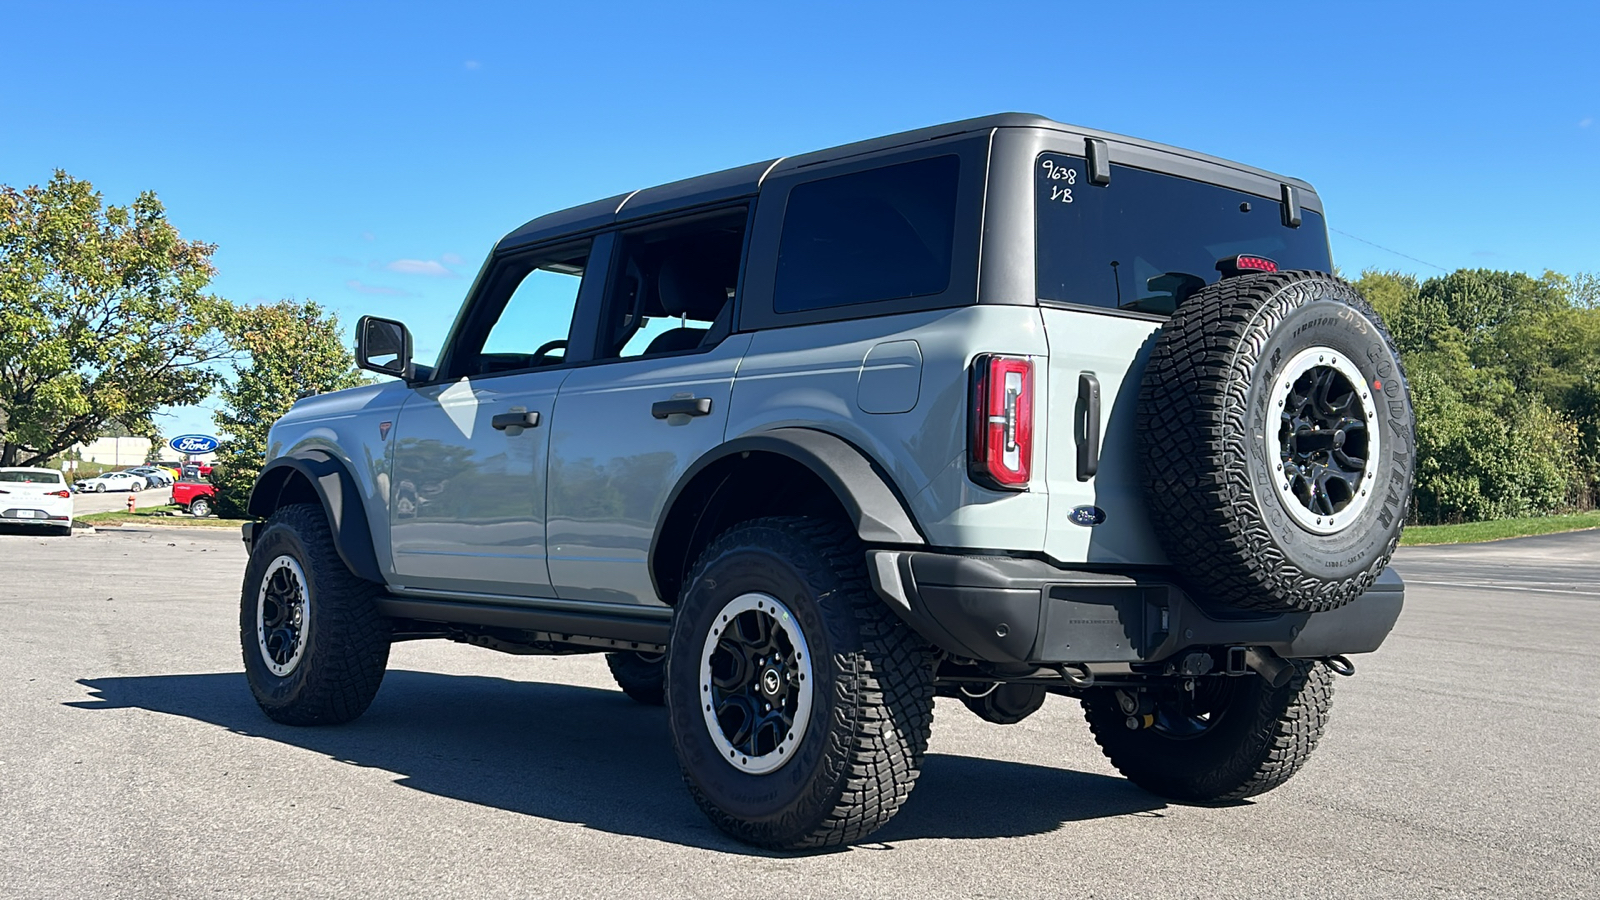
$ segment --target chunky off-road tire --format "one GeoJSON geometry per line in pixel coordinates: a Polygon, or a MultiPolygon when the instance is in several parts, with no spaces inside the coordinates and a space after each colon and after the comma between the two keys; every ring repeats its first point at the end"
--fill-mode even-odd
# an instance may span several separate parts
{"type": "Polygon", "coordinates": [[[1281,688],[1272,688],[1265,678],[1253,675],[1235,677],[1217,676],[1202,679],[1197,691],[1202,705],[1189,707],[1177,688],[1170,688],[1165,703],[1157,707],[1155,725],[1133,731],[1111,688],[1090,691],[1081,701],[1094,737],[1113,766],[1144,790],[1175,801],[1200,804],[1233,801],[1264,793],[1283,784],[1305,764],[1324,730],[1332,701],[1332,674],[1325,664],[1309,661],[1294,661],[1292,677],[1281,688]],[[1209,710],[1207,723],[1197,726],[1186,714],[1198,709],[1209,710]]]}
{"type": "Polygon", "coordinates": [[[1175,569],[1195,596],[1239,609],[1318,612],[1339,607],[1368,590],[1397,547],[1414,476],[1414,419],[1398,352],[1378,316],[1350,285],[1329,275],[1304,270],[1224,279],[1191,296],[1162,328],[1141,384],[1137,419],[1141,468],[1152,523],[1175,569]]]}
{"type": "Polygon", "coordinates": [[[391,624],[374,607],[379,586],[354,576],[340,560],[323,510],[316,504],[295,504],[279,508],[256,533],[241,593],[240,636],[244,667],[252,693],[263,711],[275,721],[293,725],[339,724],[353,720],[367,709],[377,692],[385,671],[390,644],[391,624]]]}
{"type": "Polygon", "coordinates": [[[635,652],[613,652],[606,654],[606,661],[616,683],[628,697],[641,704],[659,706],[665,703],[665,658],[663,654],[646,654],[635,652]]]}
{"type": "MultiPolygon", "coordinates": [[[[890,820],[907,798],[918,775],[932,726],[934,656],[927,644],[887,608],[868,585],[863,548],[850,528],[828,520],[776,516],[734,526],[714,540],[694,565],[676,609],[667,659],[667,702],[671,735],[686,783],[697,804],[719,828],[740,840],[775,849],[828,848],[865,838],[890,820]],[[744,756],[745,745],[725,751],[735,739],[719,720],[707,717],[723,714],[727,695],[724,664],[733,656],[724,643],[751,621],[766,623],[788,651],[782,678],[772,677],[773,688],[783,682],[805,699],[805,725],[784,731],[775,751],[744,756]],[[806,660],[798,671],[792,664],[800,655],[806,660]]],[[[757,669],[751,668],[751,685],[764,684],[757,669]]]]}

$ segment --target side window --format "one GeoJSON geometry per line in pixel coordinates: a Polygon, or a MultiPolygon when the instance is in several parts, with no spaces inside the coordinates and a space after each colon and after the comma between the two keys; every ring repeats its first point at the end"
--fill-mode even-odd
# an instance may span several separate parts
{"type": "Polygon", "coordinates": [[[781,232],[773,306],[781,314],[883,300],[939,294],[948,288],[952,262],[960,157],[948,155],[848,174],[797,185],[789,193],[781,232]]]}
{"type": "Polygon", "coordinates": [[[689,221],[662,223],[622,234],[616,270],[604,308],[598,359],[621,359],[698,351],[713,346],[731,331],[733,299],[739,280],[748,209],[742,208],[698,216],[689,221]]]}
{"type": "Polygon", "coordinates": [[[488,286],[475,305],[450,362],[451,377],[491,374],[560,365],[564,360],[579,292],[587,268],[590,246],[587,242],[579,246],[530,256],[515,257],[500,264],[492,274],[488,286]]]}

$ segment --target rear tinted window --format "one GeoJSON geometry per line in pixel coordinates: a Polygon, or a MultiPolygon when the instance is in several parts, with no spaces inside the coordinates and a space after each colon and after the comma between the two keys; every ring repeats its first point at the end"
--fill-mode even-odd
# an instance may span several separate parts
{"type": "Polygon", "coordinates": [[[62,484],[62,476],[58,473],[50,471],[0,471],[0,482],[15,483],[48,484],[62,484]]]}
{"type": "Polygon", "coordinates": [[[781,313],[943,293],[949,285],[960,159],[951,155],[874,169],[797,185],[789,194],[781,236],[774,294],[775,310],[781,313]]]}
{"type": "Polygon", "coordinates": [[[1089,185],[1083,158],[1044,153],[1035,168],[1038,295],[1041,299],[1166,314],[1196,289],[1219,280],[1218,260],[1243,253],[1269,256],[1283,269],[1332,270],[1322,216],[1303,208],[1299,228],[1282,225],[1280,202],[1184,178],[1114,165],[1109,186],[1089,185]]]}

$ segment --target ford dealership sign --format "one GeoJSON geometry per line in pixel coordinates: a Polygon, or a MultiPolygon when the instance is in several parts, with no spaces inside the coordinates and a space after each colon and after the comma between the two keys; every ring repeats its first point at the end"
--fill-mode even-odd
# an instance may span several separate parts
{"type": "Polygon", "coordinates": [[[169,446],[177,452],[187,454],[202,454],[212,452],[216,450],[220,442],[218,438],[206,435],[190,434],[177,436],[169,441],[169,446]]]}

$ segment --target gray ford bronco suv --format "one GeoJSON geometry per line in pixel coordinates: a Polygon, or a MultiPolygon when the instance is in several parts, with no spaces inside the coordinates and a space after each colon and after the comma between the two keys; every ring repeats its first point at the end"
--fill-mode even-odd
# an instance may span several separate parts
{"type": "Polygon", "coordinates": [[[692,797],[722,830],[774,849],[833,846],[869,835],[896,814],[918,776],[939,695],[996,724],[1018,723],[1054,694],[1077,698],[1109,762],[1141,787],[1177,802],[1210,803],[1255,795],[1280,785],[1305,763],[1327,722],[1334,674],[1353,674],[1348,656],[1377,649],[1400,615],[1403,585],[1385,566],[1397,544],[1413,478],[1414,422],[1401,362],[1378,316],[1332,269],[1321,201],[1310,185],[1220,158],[1010,113],[938,126],[647,188],[537,218],[501,239],[482,268],[434,366],[412,361],[412,336],[400,322],[365,316],[356,327],[359,365],[397,379],[302,400],[276,424],[252,499],[240,624],[244,664],[255,699],[273,720],[308,725],[351,721],[374,699],[392,642],[439,637],[516,654],[606,653],[618,684],[636,701],[665,704],[673,744],[692,797]]]}

